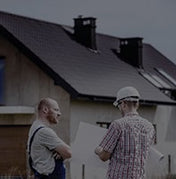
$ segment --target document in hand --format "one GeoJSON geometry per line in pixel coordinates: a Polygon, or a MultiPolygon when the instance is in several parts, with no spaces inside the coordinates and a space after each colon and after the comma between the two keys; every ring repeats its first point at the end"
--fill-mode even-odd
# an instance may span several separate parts
{"type": "MultiPolygon", "coordinates": [[[[103,138],[107,130],[107,129],[93,125],[87,123],[81,122],[80,122],[78,130],[76,136],[75,140],[72,146],[72,161],[75,162],[79,162],[77,163],[88,165],[92,167],[98,167],[102,168],[107,169],[108,164],[108,160],[107,162],[102,162],[99,158],[94,152],[95,149],[99,144],[103,138]]],[[[159,151],[152,147],[151,148],[149,155],[149,158],[147,162],[147,168],[146,168],[148,171],[148,167],[153,163],[157,164],[163,157],[163,156],[159,151]]]]}
{"type": "Polygon", "coordinates": [[[98,146],[101,141],[107,130],[107,129],[93,125],[87,123],[81,122],[80,122],[78,130],[76,136],[75,140],[72,146],[72,160],[73,162],[77,162],[82,164],[89,165],[92,167],[99,167],[107,169],[108,162],[102,162],[99,158],[94,152],[95,148],[98,146]]]}

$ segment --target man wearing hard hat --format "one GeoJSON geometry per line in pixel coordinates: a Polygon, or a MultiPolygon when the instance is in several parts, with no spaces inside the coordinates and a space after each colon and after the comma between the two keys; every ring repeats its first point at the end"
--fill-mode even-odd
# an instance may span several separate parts
{"type": "Polygon", "coordinates": [[[107,174],[107,179],[143,179],[145,175],[145,166],[149,151],[151,145],[154,143],[155,133],[153,126],[150,122],[143,118],[139,116],[137,110],[139,106],[139,100],[140,96],[138,91],[133,87],[124,87],[118,91],[116,100],[113,104],[118,107],[123,117],[119,119],[112,122],[106,134],[103,139],[99,145],[95,150],[95,153],[99,156],[101,160],[105,161],[110,160],[108,169],[107,174]]]}

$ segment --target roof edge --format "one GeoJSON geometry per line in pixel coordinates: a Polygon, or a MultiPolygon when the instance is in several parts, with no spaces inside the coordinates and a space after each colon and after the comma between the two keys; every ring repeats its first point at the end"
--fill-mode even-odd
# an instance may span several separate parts
{"type": "Polygon", "coordinates": [[[37,21],[43,23],[51,24],[61,26],[63,25],[56,22],[51,21],[43,19],[37,18],[30,16],[28,16],[16,13],[12,12],[11,12],[0,10],[0,14],[1,13],[5,15],[13,16],[14,17],[26,19],[34,21],[37,21]]]}
{"type": "MultiPolygon", "coordinates": [[[[100,102],[108,102],[113,103],[115,101],[116,97],[109,97],[103,96],[89,95],[79,94],[77,97],[78,100],[86,100],[100,102]]],[[[154,106],[159,105],[165,105],[176,106],[176,101],[174,102],[175,101],[171,102],[159,101],[147,100],[141,99],[140,102],[140,104],[145,105],[150,105],[154,106]]]]}
{"type": "Polygon", "coordinates": [[[37,56],[28,48],[21,42],[12,34],[5,28],[1,25],[0,26],[0,31],[3,37],[4,36],[6,38],[16,47],[26,56],[34,63],[43,71],[51,77],[54,81],[55,85],[59,85],[65,89],[73,98],[77,97],[79,93],[69,84],[59,75],[54,71],[47,65],[37,56]]]}

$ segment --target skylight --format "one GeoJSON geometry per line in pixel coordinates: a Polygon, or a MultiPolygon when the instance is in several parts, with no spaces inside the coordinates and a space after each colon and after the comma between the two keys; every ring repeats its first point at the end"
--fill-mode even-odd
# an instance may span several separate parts
{"type": "Polygon", "coordinates": [[[147,73],[143,72],[140,72],[141,75],[155,86],[159,88],[163,88],[163,86],[157,81],[155,80],[157,79],[152,78],[152,76],[147,73]]]}
{"type": "Polygon", "coordinates": [[[158,72],[171,82],[173,84],[176,86],[176,81],[173,77],[168,74],[163,70],[161,69],[155,68],[158,72]]]}
{"type": "Polygon", "coordinates": [[[148,73],[144,71],[139,71],[140,74],[147,80],[151,83],[158,88],[165,90],[168,89],[166,90],[170,90],[173,88],[171,86],[162,79],[155,74],[148,73]]]}
{"type": "Polygon", "coordinates": [[[171,86],[168,84],[163,80],[157,76],[153,74],[151,76],[165,88],[170,89],[171,89],[171,86]]]}

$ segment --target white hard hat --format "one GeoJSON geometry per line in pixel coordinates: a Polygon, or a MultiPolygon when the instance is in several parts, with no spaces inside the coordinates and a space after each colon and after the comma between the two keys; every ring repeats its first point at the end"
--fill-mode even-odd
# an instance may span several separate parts
{"type": "Polygon", "coordinates": [[[117,106],[119,102],[119,101],[123,100],[132,101],[139,101],[140,95],[138,91],[133,87],[128,86],[130,87],[125,87],[120,89],[117,93],[117,97],[115,102],[113,103],[115,107],[116,106],[117,106]]]}

